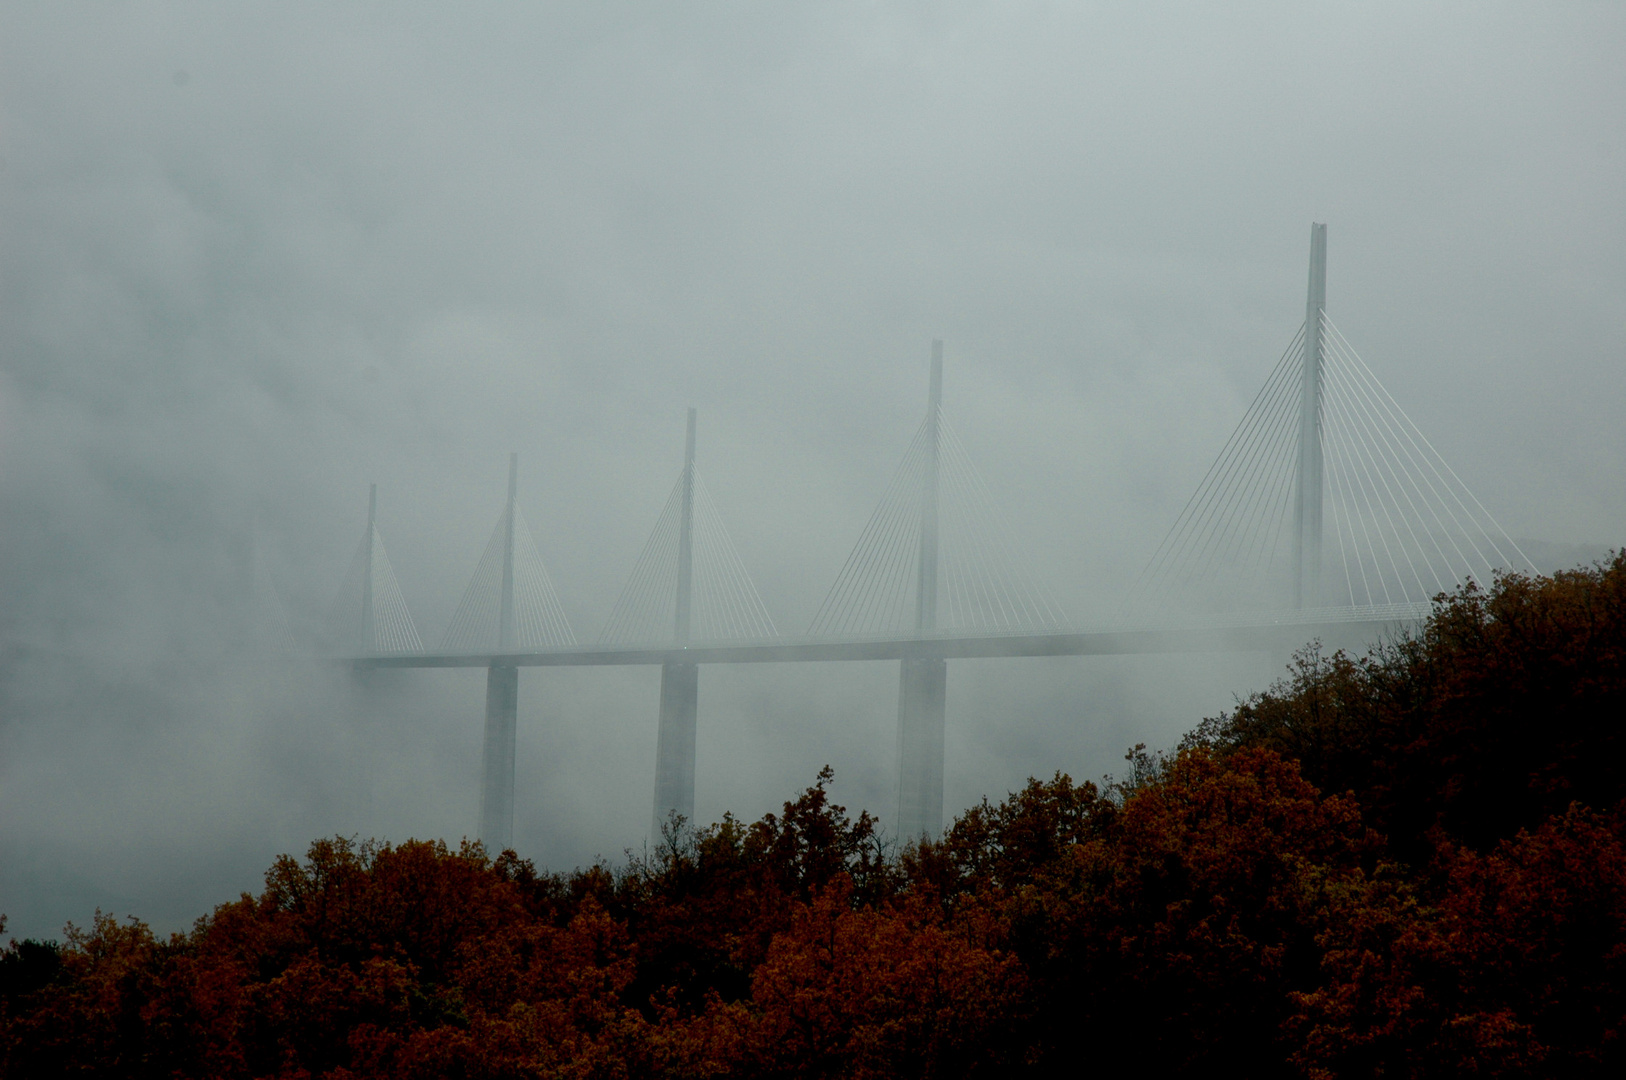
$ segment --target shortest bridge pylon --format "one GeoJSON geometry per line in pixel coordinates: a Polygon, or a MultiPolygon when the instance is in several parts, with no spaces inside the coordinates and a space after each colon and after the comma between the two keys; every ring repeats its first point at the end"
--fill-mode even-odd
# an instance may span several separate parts
{"type": "Polygon", "coordinates": [[[328,633],[330,644],[338,655],[365,657],[421,653],[423,647],[402,594],[377,525],[377,484],[370,484],[366,529],[341,586],[328,633]]]}

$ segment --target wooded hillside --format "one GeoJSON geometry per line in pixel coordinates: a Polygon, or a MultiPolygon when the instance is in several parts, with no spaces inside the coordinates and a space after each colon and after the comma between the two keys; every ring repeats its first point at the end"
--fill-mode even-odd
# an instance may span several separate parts
{"type": "Polygon", "coordinates": [[[0,1056],[5,1076],[372,1077],[932,1077],[1135,1071],[1150,1076],[1626,1076],[1626,810],[1620,730],[1626,719],[1626,553],[1606,565],[1443,596],[1421,632],[1358,657],[1301,651],[1289,679],[1198,728],[1169,755],[1131,751],[1127,778],[1096,785],[1058,775],[961,814],[939,843],[894,852],[866,813],[854,817],[827,799],[828,772],[779,814],[677,832],[650,858],[556,874],[467,844],[314,842],[303,859],[279,858],[260,893],[218,907],[189,933],[158,940],[142,923],[100,915],[59,943],[13,942],[0,957],[0,1056]]]}

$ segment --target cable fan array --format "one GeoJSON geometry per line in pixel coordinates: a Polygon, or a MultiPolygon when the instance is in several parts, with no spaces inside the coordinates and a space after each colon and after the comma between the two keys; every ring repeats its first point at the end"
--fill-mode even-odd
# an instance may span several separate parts
{"type": "MultiPolygon", "coordinates": [[[[1514,566],[1534,572],[1532,565],[1393,398],[1335,325],[1321,313],[1314,336],[1301,327],[1131,590],[1120,616],[1135,623],[1180,618],[1276,619],[1287,611],[1345,618],[1412,617],[1440,592],[1514,566]],[[1307,527],[1302,571],[1295,514],[1301,456],[1301,414],[1309,337],[1322,342],[1316,431],[1320,440],[1320,532],[1307,527]]],[[[1066,619],[1026,561],[957,434],[933,405],[808,629],[814,638],[956,633],[1041,633],[1066,627],[1066,619]]],[[[680,473],[600,637],[612,645],[773,640],[779,636],[692,458],[692,413],[689,464],[680,473]]],[[[575,645],[575,639],[526,521],[514,503],[511,463],[509,507],[500,518],[443,639],[445,651],[478,653],[575,645]]],[[[423,651],[371,512],[369,526],[345,579],[334,642],[359,656],[423,651]]]]}
{"type": "MultiPolygon", "coordinates": [[[[1323,465],[1323,533],[1319,595],[1305,597],[1302,607],[1386,610],[1422,605],[1465,579],[1483,580],[1502,567],[1534,568],[1396,402],[1336,327],[1322,314],[1323,359],[1320,410],[1323,465]]],[[[1211,611],[1291,606],[1301,398],[1306,334],[1302,326],[1132,589],[1125,609],[1143,614],[1174,609],[1211,611]]]]}
{"type": "Polygon", "coordinates": [[[577,644],[525,517],[513,503],[501,514],[483,555],[450,622],[441,647],[446,651],[482,652],[500,648],[520,650],[577,644]],[[511,538],[512,607],[507,635],[503,631],[504,560],[511,538]]]}
{"type": "Polygon", "coordinates": [[[370,523],[353,559],[340,590],[339,608],[335,616],[338,640],[343,648],[358,655],[422,652],[423,646],[414,626],[377,527],[370,523]]]}
{"type": "Polygon", "coordinates": [[[1039,587],[1029,563],[1021,556],[985,482],[939,409],[935,419],[929,415],[918,429],[898,469],[810,626],[810,637],[914,634],[921,579],[922,533],[932,499],[936,501],[938,567],[935,630],[999,632],[1047,631],[1064,625],[1064,615],[1039,587]]]}
{"type": "MultiPolygon", "coordinates": [[[[777,638],[778,633],[726,529],[721,516],[697,468],[688,466],[693,482],[690,641],[728,641],[777,638]]],[[[685,475],[681,472],[618,600],[600,639],[605,644],[667,643],[676,637],[680,547],[685,475]]]]}

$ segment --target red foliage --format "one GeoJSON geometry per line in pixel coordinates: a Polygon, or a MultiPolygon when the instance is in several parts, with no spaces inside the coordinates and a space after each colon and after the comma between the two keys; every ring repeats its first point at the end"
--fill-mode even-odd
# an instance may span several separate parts
{"type": "Polygon", "coordinates": [[[1619,1075],[1626,1067],[1626,849],[1619,826],[1574,806],[1533,833],[1521,832],[1488,856],[1455,847],[1440,853],[1446,883],[1432,902],[1388,871],[1343,891],[1323,939],[1325,982],[1317,990],[1294,996],[1299,1009],[1292,1024],[1302,1044],[1297,1056],[1312,1077],[1374,1074],[1381,1064],[1392,1075],[1578,1076],[1619,1075]]]}

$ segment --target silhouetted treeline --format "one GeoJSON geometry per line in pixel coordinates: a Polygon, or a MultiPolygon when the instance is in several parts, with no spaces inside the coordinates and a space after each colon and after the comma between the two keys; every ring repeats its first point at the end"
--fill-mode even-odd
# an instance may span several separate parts
{"type": "Polygon", "coordinates": [[[1303,651],[1287,681],[1200,727],[1170,756],[1132,752],[1128,777],[1099,786],[1058,776],[962,814],[939,842],[893,853],[866,814],[854,818],[827,798],[828,773],[779,815],[676,833],[650,857],[556,875],[470,845],[316,842],[303,860],[278,859],[261,894],[220,906],[188,933],[160,941],[139,923],[102,916],[57,944],[15,941],[0,959],[0,1051],[7,1076],[386,1077],[922,1077],[1091,1074],[1373,1077],[1626,1075],[1626,855],[1620,729],[1626,721],[1626,555],[1604,566],[1444,597],[1422,632],[1358,658],[1303,651]]]}

